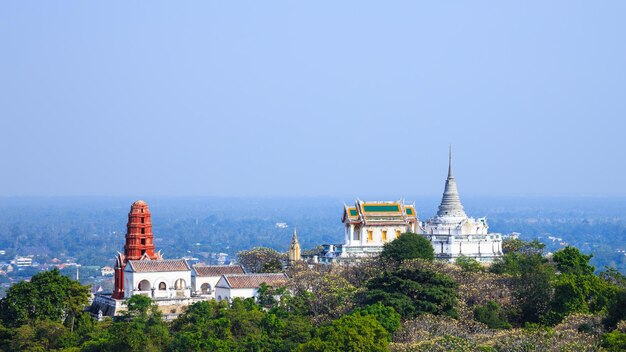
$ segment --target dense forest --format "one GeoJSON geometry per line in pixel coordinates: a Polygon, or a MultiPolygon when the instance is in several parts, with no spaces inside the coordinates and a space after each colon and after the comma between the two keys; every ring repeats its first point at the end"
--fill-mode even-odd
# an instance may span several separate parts
{"type": "MultiPolygon", "coordinates": [[[[455,263],[435,261],[429,240],[414,234],[404,234],[387,244],[379,257],[349,266],[297,265],[288,269],[289,281],[286,287],[261,286],[258,298],[225,302],[207,301],[193,304],[174,321],[164,322],[160,313],[148,297],[136,295],[126,302],[128,309],[123,316],[98,322],[82,310],[87,301],[89,289],[55,270],[38,273],[29,281],[15,284],[0,302],[0,351],[334,351],[622,351],[626,349],[626,277],[614,269],[597,270],[590,263],[591,256],[583,254],[575,247],[569,246],[547,255],[545,245],[538,241],[509,240],[505,242],[505,256],[488,268],[469,258],[461,258],[455,263]]],[[[277,270],[276,266],[249,262],[256,271],[277,270]]]]}

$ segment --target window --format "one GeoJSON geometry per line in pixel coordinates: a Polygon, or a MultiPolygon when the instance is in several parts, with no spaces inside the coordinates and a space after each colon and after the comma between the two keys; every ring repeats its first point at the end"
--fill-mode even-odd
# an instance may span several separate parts
{"type": "Polygon", "coordinates": [[[141,228],[141,234],[145,234],[145,228],[141,228]]]}
{"type": "Polygon", "coordinates": [[[185,280],[183,279],[177,279],[174,284],[176,290],[181,290],[185,288],[186,284],[185,280]]]}
{"type": "Polygon", "coordinates": [[[211,291],[211,286],[207,283],[205,283],[201,285],[201,288],[202,294],[209,294],[211,291]]]}
{"type": "Polygon", "coordinates": [[[141,255],[143,256],[146,252],[146,250],[141,250],[141,255]]]}
{"type": "Polygon", "coordinates": [[[360,240],[360,229],[359,231],[358,229],[354,231],[354,240],[360,240]]]}
{"type": "Polygon", "coordinates": [[[141,222],[143,225],[144,221],[144,217],[141,217],[141,222]]]}
{"type": "Polygon", "coordinates": [[[374,241],[373,240],[373,232],[372,230],[368,230],[367,232],[368,238],[368,242],[374,241]]]}
{"type": "Polygon", "coordinates": [[[158,288],[159,286],[159,290],[166,290],[167,288],[166,283],[164,282],[160,282],[158,288]]]}
{"type": "Polygon", "coordinates": [[[143,238],[141,240],[141,245],[145,245],[146,244],[146,240],[147,239],[143,238]]]}
{"type": "Polygon", "coordinates": [[[385,241],[387,241],[387,230],[383,230],[382,233],[382,239],[383,243],[385,241]]]}

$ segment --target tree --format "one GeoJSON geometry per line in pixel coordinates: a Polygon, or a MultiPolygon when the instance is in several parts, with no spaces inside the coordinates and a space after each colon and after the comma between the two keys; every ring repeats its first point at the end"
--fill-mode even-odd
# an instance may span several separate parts
{"type": "Polygon", "coordinates": [[[378,303],[361,308],[355,310],[355,313],[361,314],[363,316],[371,316],[375,317],[378,322],[389,332],[389,339],[393,334],[400,326],[401,318],[400,314],[396,313],[392,307],[388,307],[378,302],[378,303]]]}
{"type": "Polygon", "coordinates": [[[89,287],[80,285],[80,283],[60,274],[57,268],[50,271],[41,272],[32,277],[30,282],[23,281],[16,284],[9,289],[5,298],[0,301],[0,318],[5,325],[14,327],[38,320],[50,320],[56,322],[65,322],[72,330],[75,318],[84,308],[88,302],[89,287]]]}
{"type": "Polygon", "coordinates": [[[504,313],[496,302],[492,301],[488,301],[485,305],[476,307],[474,310],[474,317],[476,320],[485,324],[489,327],[493,329],[506,329],[511,328],[511,324],[508,322],[504,313]]]}
{"type": "Polygon", "coordinates": [[[367,290],[361,294],[360,301],[364,304],[374,304],[379,302],[386,306],[391,307],[404,318],[414,317],[420,314],[429,313],[437,315],[458,316],[455,307],[457,301],[456,294],[457,285],[450,276],[429,269],[417,267],[404,267],[397,270],[385,272],[380,276],[372,279],[367,283],[367,290]]]}
{"type": "Polygon", "coordinates": [[[603,311],[609,304],[615,294],[615,288],[599,277],[592,274],[583,275],[567,274],[560,274],[556,279],[554,286],[554,297],[551,304],[551,308],[546,320],[550,323],[558,323],[566,316],[573,313],[597,313],[603,311]]]}
{"type": "Polygon", "coordinates": [[[241,251],[237,253],[238,261],[243,265],[247,272],[256,273],[269,273],[282,271],[282,262],[286,260],[286,256],[284,253],[280,253],[273,249],[264,247],[257,247],[250,250],[241,251]]]}
{"type": "Polygon", "coordinates": [[[228,316],[228,306],[226,302],[219,302],[212,300],[194,303],[188,307],[187,311],[179,316],[172,324],[173,338],[171,350],[178,351],[228,351],[232,350],[233,338],[231,331],[231,322],[228,316]]]}
{"type": "Polygon", "coordinates": [[[398,263],[410,259],[417,259],[434,260],[434,250],[430,241],[423,236],[413,233],[402,233],[397,239],[385,244],[383,250],[380,255],[383,259],[389,259],[398,263]]]}
{"type": "Polygon", "coordinates": [[[607,333],[602,336],[602,347],[606,348],[609,351],[613,351],[618,352],[626,350],[626,333],[622,332],[618,330],[614,330],[613,332],[607,333]]]}
{"type": "Polygon", "coordinates": [[[564,274],[585,275],[590,275],[594,273],[595,268],[589,264],[589,262],[593,255],[583,255],[576,247],[568,246],[556,252],[555,252],[552,258],[556,264],[559,271],[564,274]]]}
{"type": "Polygon", "coordinates": [[[541,317],[546,314],[549,310],[553,295],[552,286],[552,282],[555,276],[554,269],[540,254],[525,254],[518,257],[517,266],[519,273],[516,273],[513,282],[515,295],[520,303],[521,315],[522,322],[539,322],[541,317]]]}
{"type": "Polygon", "coordinates": [[[311,340],[299,346],[297,351],[323,352],[366,351],[380,352],[388,350],[388,333],[380,323],[372,316],[363,316],[356,312],[355,314],[347,315],[319,328],[315,332],[315,337],[311,340]]]}
{"type": "Polygon", "coordinates": [[[147,318],[148,311],[152,304],[151,298],[143,295],[133,295],[124,302],[127,308],[126,316],[131,319],[135,317],[140,317],[147,318]]]}
{"type": "Polygon", "coordinates": [[[475,259],[470,257],[463,256],[456,258],[456,263],[463,271],[470,272],[479,272],[483,270],[483,268],[481,264],[475,259]]]}
{"type": "Polygon", "coordinates": [[[626,320],[626,289],[619,289],[615,295],[609,303],[607,311],[607,316],[605,322],[607,326],[612,327],[616,326],[618,322],[622,320],[626,320]]]}
{"type": "Polygon", "coordinates": [[[339,275],[333,274],[324,274],[314,271],[303,271],[294,274],[289,281],[289,287],[292,294],[285,297],[286,303],[290,311],[306,316],[313,316],[318,322],[331,318],[336,318],[352,309],[353,299],[356,289],[353,285],[339,275]]]}

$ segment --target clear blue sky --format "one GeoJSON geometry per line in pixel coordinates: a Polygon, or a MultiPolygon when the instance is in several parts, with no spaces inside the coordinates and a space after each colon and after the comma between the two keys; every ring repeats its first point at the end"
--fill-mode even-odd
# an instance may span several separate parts
{"type": "Polygon", "coordinates": [[[446,173],[448,143],[453,143],[456,174],[461,195],[626,195],[625,131],[626,123],[626,1],[524,1],[404,1],[385,2],[347,1],[183,1],[5,1],[0,6],[0,196],[43,195],[98,195],[355,196],[440,195],[446,173]]]}

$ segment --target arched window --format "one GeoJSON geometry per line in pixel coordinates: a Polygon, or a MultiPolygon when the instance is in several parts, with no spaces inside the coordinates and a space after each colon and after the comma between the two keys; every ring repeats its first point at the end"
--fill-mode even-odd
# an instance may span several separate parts
{"type": "Polygon", "coordinates": [[[166,290],[167,288],[166,283],[164,282],[160,282],[158,288],[159,286],[159,290],[166,290]]]}
{"type": "Polygon", "coordinates": [[[205,283],[201,285],[201,288],[202,294],[209,294],[211,291],[211,286],[207,283],[205,283]]]}
{"type": "Polygon", "coordinates": [[[181,290],[185,288],[186,287],[186,283],[184,279],[178,279],[175,281],[174,288],[177,290],[181,290]]]}
{"type": "Polygon", "coordinates": [[[139,282],[138,286],[138,290],[141,291],[149,291],[151,288],[150,282],[146,280],[143,280],[139,282]]]}

